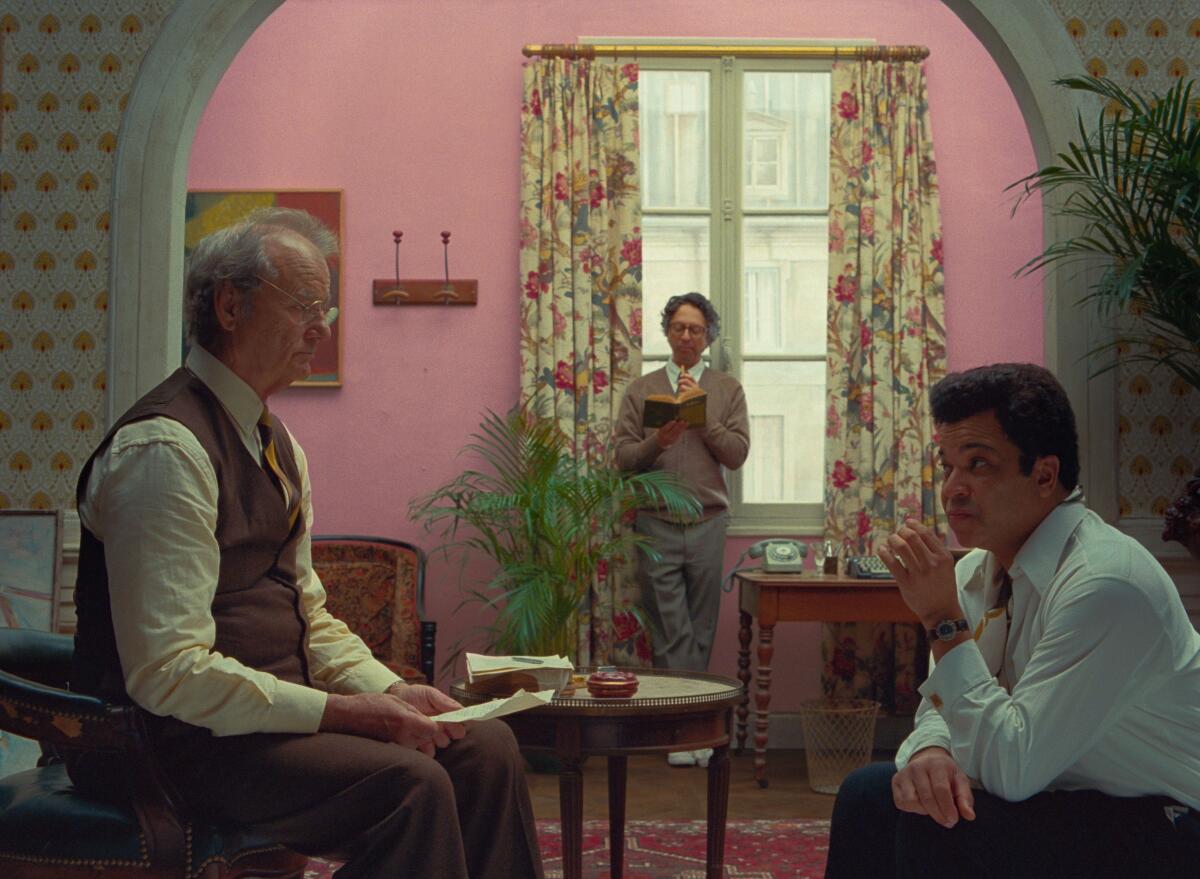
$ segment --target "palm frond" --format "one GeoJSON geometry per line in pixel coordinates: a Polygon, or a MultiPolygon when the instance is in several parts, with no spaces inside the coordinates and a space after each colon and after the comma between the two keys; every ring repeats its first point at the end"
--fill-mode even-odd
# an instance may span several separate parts
{"type": "Polygon", "coordinates": [[[1192,105],[1193,81],[1179,82],[1163,95],[1144,95],[1104,78],[1072,77],[1057,81],[1059,85],[1102,98],[1106,105],[1094,123],[1077,116],[1077,138],[1051,163],[1008,186],[1017,193],[1013,211],[1035,194],[1060,196],[1052,211],[1083,223],[1078,234],[1055,242],[1016,271],[1018,276],[1101,257],[1112,263],[1081,299],[1098,306],[1102,314],[1133,312],[1154,323],[1154,329],[1123,338],[1140,345],[1166,334],[1180,340],[1177,346],[1154,345],[1127,357],[1168,367],[1196,387],[1200,369],[1200,120],[1192,105]]]}
{"type": "Polygon", "coordinates": [[[412,502],[409,515],[448,541],[436,551],[448,556],[459,556],[465,572],[467,557],[489,558],[495,566],[486,583],[465,586],[464,602],[478,604],[495,614],[482,631],[490,648],[508,653],[569,653],[574,642],[575,621],[602,561],[614,562],[646,544],[645,538],[619,526],[626,514],[641,507],[657,507],[683,520],[699,517],[701,508],[693,493],[673,474],[663,472],[627,473],[609,466],[575,461],[555,422],[528,408],[515,408],[502,416],[490,411],[460,453],[481,462],[412,502]]]}

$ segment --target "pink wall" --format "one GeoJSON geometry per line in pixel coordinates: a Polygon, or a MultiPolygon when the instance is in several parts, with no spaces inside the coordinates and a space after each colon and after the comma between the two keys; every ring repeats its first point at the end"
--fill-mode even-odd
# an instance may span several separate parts
{"type": "MultiPolygon", "coordinates": [[[[378,533],[435,545],[406,518],[408,500],[453,476],[461,466],[454,458],[486,407],[503,412],[518,396],[517,169],[523,43],[571,42],[582,35],[814,38],[871,37],[882,43],[926,45],[932,50],[927,69],[945,232],[947,336],[951,369],[998,360],[1043,360],[1039,285],[1010,277],[1041,246],[1040,212],[1032,205],[1011,221],[1004,186],[1035,168],[1032,147],[1014,98],[984,48],[939,0],[839,0],[836,17],[818,0],[593,0],[586,4],[544,0],[440,0],[435,4],[381,0],[288,0],[250,39],[221,82],[202,120],[193,148],[188,185],[195,188],[341,188],[344,192],[344,388],[288,390],[273,404],[306,448],[313,472],[318,532],[378,533]],[[451,273],[479,279],[479,304],[472,308],[376,308],[370,305],[370,281],[392,272],[391,229],[404,229],[403,272],[408,277],[438,277],[441,265],[440,229],[452,230],[451,273]]],[[[784,710],[818,693],[817,626],[793,623],[777,634],[775,707],[784,710]]],[[[453,570],[443,563],[431,565],[429,609],[440,622],[443,650],[465,632],[453,570]]],[[[736,605],[727,595],[712,671],[735,673],[736,605]]],[[[726,566],[730,568],[749,539],[730,539],[726,566]]]]}

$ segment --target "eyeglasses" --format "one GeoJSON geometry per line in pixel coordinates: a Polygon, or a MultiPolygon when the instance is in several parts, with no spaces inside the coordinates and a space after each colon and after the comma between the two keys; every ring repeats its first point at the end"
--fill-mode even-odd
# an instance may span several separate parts
{"type": "Polygon", "coordinates": [[[674,335],[679,336],[689,335],[693,337],[701,337],[706,335],[707,331],[707,327],[703,326],[686,324],[673,322],[668,325],[669,332],[674,335]]]}
{"type": "Polygon", "coordinates": [[[294,294],[280,287],[262,276],[256,276],[258,280],[267,285],[291,299],[299,311],[302,324],[311,324],[323,319],[327,326],[333,325],[339,315],[339,309],[331,304],[325,299],[316,299],[306,302],[294,294]]]}

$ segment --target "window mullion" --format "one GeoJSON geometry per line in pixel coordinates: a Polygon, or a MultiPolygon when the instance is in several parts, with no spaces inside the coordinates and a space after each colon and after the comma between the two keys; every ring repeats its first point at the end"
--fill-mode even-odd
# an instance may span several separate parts
{"type": "Polygon", "coordinates": [[[739,374],[736,362],[737,338],[738,287],[736,281],[736,201],[737,143],[735,138],[737,105],[734,59],[726,55],[713,70],[711,119],[712,123],[711,140],[713,147],[710,162],[712,205],[710,281],[711,298],[722,317],[722,335],[711,354],[713,366],[739,374]]]}

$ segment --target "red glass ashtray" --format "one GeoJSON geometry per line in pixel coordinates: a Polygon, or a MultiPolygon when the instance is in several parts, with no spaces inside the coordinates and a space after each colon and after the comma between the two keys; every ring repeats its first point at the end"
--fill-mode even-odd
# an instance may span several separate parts
{"type": "Polygon", "coordinates": [[[631,698],[638,690],[638,678],[634,673],[622,671],[598,671],[593,673],[587,678],[586,684],[589,694],[596,698],[631,698]]]}

